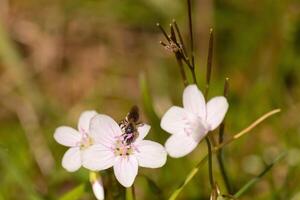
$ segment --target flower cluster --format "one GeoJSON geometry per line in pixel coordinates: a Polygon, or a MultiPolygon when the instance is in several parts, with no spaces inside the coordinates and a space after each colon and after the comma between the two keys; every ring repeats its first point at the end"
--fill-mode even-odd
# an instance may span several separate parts
{"type": "MultiPolygon", "coordinates": [[[[103,114],[99,114],[95,111],[86,111],[81,114],[78,124],[78,130],[63,125],[55,130],[54,137],[57,142],[65,146],[70,147],[63,156],[62,165],[67,171],[73,172],[79,169],[81,166],[92,171],[96,171],[105,170],[112,167],[116,178],[124,187],[131,187],[138,173],[138,166],[149,168],[157,168],[161,167],[166,163],[167,153],[172,157],[181,157],[186,155],[193,151],[202,139],[206,136],[208,132],[214,130],[222,121],[228,109],[228,104],[225,97],[213,97],[207,104],[201,92],[196,85],[190,85],[185,88],[183,95],[183,108],[175,106],[171,107],[163,116],[161,122],[161,128],[173,135],[168,138],[164,147],[159,143],[144,139],[150,130],[150,125],[143,123],[136,126],[136,132],[127,133],[124,129],[123,125],[119,124],[109,116],[103,114]]],[[[102,199],[103,190],[102,185],[95,182],[93,185],[94,193],[102,199]]]]}

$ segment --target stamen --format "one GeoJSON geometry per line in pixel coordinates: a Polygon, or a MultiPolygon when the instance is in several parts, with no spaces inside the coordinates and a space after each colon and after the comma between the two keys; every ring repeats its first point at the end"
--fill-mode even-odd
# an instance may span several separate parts
{"type": "Polygon", "coordinates": [[[206,124],[204,123],[200,117],[195,115],[190,115],[192,116],[185,116],[183,119],[185,125],[184,127],[184,131],[187,136],[189,136],[193,135],[193,132],[199,128],[203,126],[203,127],[206,131],[208,128],[206,124]]]}
{"type": "Polygon", "coordinates": [[[89,136],[87,133],[83,133],[80,143],[79,141],[77,145],[78,146],[82,149],[85,149],[90,146],[94,143],[93,139],[90,137],[89,136]]]}
{"type": "Polygon", "coordinates": [[[133,146],[132,145],[128,145],[122,140],[118,140],[117,139],[116,144],[113,150],[115,155],[118,156],[128,156],[134,153],[135,150],[133,146]]]}

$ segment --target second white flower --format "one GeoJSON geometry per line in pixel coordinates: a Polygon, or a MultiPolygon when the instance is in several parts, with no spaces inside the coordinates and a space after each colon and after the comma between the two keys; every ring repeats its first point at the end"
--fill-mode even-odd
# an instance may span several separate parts
{"type": "Polygon", "coordinates": [[[183,108],[175,106],[171,107],[163,116],[161,122],[161,127],[166,131],[172,135],[167,139],[165,146],[168,153],[171,157],[182,157],[188,154],[194,150],[202,139],[205,137],[208,132],[213,130],[217,128],[223,120],[226,113],[228,109],[228,103],[225,97],[221,96],[215,97],[210,100],[206,103],[203,95],[196,85],[190,85],[185,88],[183,95],[183,108]]]}

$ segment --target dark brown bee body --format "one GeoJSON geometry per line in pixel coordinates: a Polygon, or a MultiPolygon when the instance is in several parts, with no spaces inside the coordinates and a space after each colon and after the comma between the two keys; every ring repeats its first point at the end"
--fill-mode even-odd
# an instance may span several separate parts
{"type": "Polygon", "coordinates": [[[137,128],[137,127],[141,125],[142,124],[138,122],[139,120],[139,110],[137,106],[133,106],[130,110],[125,119],[120,122],[119,125],[122,131],[123,142],[128,145],[134,142],[138,136],[139,134],[137,128]]]}

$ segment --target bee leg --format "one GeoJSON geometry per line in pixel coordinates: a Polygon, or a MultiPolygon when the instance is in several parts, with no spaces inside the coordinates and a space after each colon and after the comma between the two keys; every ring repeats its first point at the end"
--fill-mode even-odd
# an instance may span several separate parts
{"type": "Polygon", "coordinates": [[[136,125],[136,127],[140,127],[144,125],[144,123],[142,122],[138,122],[136,125]]]}

